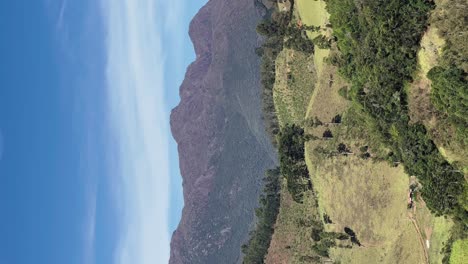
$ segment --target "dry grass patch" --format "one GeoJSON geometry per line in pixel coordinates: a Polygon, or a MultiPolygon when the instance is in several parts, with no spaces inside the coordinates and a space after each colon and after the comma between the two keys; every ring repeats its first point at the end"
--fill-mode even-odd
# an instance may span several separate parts
{"type": "Polygon", "coordinates": [[[292,123],[301,124],[303,121],[306,114],[308,105],[314,89],[316,78],[316,74],[314,65],[312,62],[312,56],[304,53],[295,51],[288,49],[284,49],[278,56],[276,62],[276,81],[274,87],[274,102],[280,124],[283,125],[287,123],[292,124],[292,123]]]}
{"type": "MultiPolygon", "coordinates": [[[[294,202],[290,194],[286,191],[282,192],[280,209],[275,227],[275,232],[273,236],[265,263],[270,264],[303,263],[303,259],[316,256],[316,254],[312,249],[313,243],[311,236],[312,227],[304,226],[304,224],[313,221],[320,221],[315,199],[312,192],[307,192],[304,198],[304,202],[301,204],[294,202]]],[[[284,179],[282,189],[287,190],[286,183],[284,179]]]]}

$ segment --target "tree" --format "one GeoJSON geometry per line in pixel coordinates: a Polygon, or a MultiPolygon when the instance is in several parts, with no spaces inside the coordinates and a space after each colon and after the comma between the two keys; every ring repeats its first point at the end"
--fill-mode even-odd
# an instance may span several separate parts
{"type": "Polygon", "coordinates": [[[432,82],[431,99],[437,109],[448,115],[452,123],[463,128],[468,127],[468,98],[467,94],[468,90],[468,82],[466,79],[466,74],[460,69],[453,67],[449,68],[435,67],[429,71],[427,75],[432,82]]]}
{"type": "Polygon", "coordinates": [[[341,115],[337,114],[339,115],[336,115],[336,116],[332,118],[331,123],[338,124],[340,124],[342,122],[342,118],[341,115]]]}
{"type": "Polygon", "coordinates": [[[327,129],[328,130],[324,131],[323,136],[324,139],[329,139],[333,138],[333,134],[332,134],[331,130],[327,129]]]}
{"type": "Polygon", "coordinates": [[[342,143],[340,143],[337,148],[338,153],[342,154],[347,155],[352,153],[346,145],[342,143]]]}
{"type": "Polygon", "coordinates": [[[331,46],[331,40],[326,38],[324,35],[320,35],[316,37],[312,40],[313,44],[321,49],[329,49],[331,46]]]}

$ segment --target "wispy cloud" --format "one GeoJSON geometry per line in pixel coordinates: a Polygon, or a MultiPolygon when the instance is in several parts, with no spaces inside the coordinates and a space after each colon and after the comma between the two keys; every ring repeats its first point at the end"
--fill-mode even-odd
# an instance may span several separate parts
{"type": "Polygon", "coordinates": [[[119,190],[119,206],[122,210],[121,215],[121,239],[116,254],[116,262],[124,264],[131,263],[148,264],[168,262],[169,257],[169,247],[170,237],[168,227],[169,187],[168,123],[164,98],[164,70],[165,72],[162,32],[165,16],[172,16],[171,20],[175,20],[176,14],[169,15],[163,3],[173,1],[139,0],[102,0],[102,8],[107,31],[107,87],[108,107],[111,135],[114,139],[117,156],[112,174],[119,190]]]}
{"type": "Polygon", "coordinates": [[[59,13],[56,22],[56,28],[58,29],[62,29],[63,25],[65,11],[67,7],[67,4],[68,0],[63,0],[61,3],[59,13]]]}

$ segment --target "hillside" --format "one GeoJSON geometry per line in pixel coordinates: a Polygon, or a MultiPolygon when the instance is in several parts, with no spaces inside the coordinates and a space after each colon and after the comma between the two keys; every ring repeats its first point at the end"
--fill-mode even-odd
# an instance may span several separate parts
{"type": "Polygon", "coordinates": [[[274,134],[279,151],[282,178],[280,203],[272,238],[262,242],[270,247],[261,257],[253,249],[259,246],[256,232],[244,249],[249,259],[259,260],[251,263],[447,263],[462,263],[464,243],[468,235],[467,225],[466,140],[467,81],[466,64],[466,4],[461,1],[415,1],[410,3],[398,0],[382,1],[327,0],[323,1],[296,0],[292,1],[277,1],[270,17],[258,24],[258,33],[268,38],[261,54],[266,66],[262,66],[265,94],[271,94],[264,108],[266,116],[276,116],[277,123],[269,132],[274,134]],[[313,42],[313,49],[309,45],[306,38],[313,42]],[[299,132],[290,134],[291,129],[299,132]]]}
{"type": "Polygon", "coordinates": [[[240,245],[245,242],[254,219],[254,208],[258,206],[258,196],[262,185],[262,178],[266,170],[276,164],[276,154],[265,131],[261,115],[259,59],[254,53],[258,40],[255,28],[264,10],[258,9],[253,0],[210,0],[199,12],[193,20],[190,27],[190,35],[196,51],[196,59],[189,67],[180,90],[181,102],[171,113],[171,128],[178,145],[185,203],[181,221],[172,238],[170,263],[178,264],[187,263],[193,264],[200,263],[236,263],[241,260],[240,245]]]}

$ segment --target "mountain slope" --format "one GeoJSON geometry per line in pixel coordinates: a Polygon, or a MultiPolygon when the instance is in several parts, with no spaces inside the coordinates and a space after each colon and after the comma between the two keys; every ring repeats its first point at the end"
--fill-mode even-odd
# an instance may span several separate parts
{"type": "Polygon", "coordinates": [[[253,52],[258,43],[255,27],[261,17],[252,0],[211,0],[199,12],[193,20],[190,27],[190,33],[196,52],[196,61],[189,66],[185,79],[180,89],[181,102],[171,113],[171,128],[178,145],[181,172],[183,179],[184,197],[185,205],[180,223],[172,238],[170,263],[235,263],[240,261],[240,246],[248,237],[248,232],[254,219],[254,209],[258,204],[258,197],[262,184],[261,180],[265,170],[276,164],[276,154],[265,131],[261,117],[259,59],[253,52]]]}

